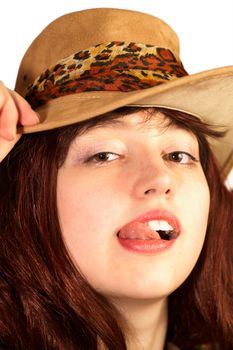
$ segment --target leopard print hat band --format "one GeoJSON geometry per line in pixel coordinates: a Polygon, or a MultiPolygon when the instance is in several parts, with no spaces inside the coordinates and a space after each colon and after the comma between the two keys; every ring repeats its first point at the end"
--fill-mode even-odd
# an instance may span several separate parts
{"type": "Polygon", "coordinates": [[[40,75],[33,83],[28,86],[26,94],[26,98],[33,108],[46,104],[50,100],[59,97],[80,92],[101,91],[120,91],[125,92],[143,89],[162,84],[181,77],[188,75],[180,61],[178,61],[170,49],[140,43],[112,41],[97,45],[73,54],[56,63],[40,75]]]}

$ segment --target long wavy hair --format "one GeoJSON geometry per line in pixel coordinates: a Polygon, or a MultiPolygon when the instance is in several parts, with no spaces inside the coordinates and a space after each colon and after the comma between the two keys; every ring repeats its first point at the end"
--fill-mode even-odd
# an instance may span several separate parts
{"type": "MultiPolygon", "coordinates": [[[[141,110],[137,108],[123,108],[91,120],[58,129],[23,136],[0,166],[0,348],[13,350],[52,349],[60,350],[97,349],[100,343],[108,350],[127,350],[124,332],[124,321],[118,311],[107,299],[92,288],[73,264],[64,244],[59,224],[56,201],[57,173],[64,161],[71,141],[85,130],[100,124],[106,118],[115,118],[141,110]]],[[[202,343],[219,344],[221,350],[229,350],[233,348],[233,287],[232,283],[233,269],[233,257],[232,253],[233,241],[232,229],[233,225],[233,195],[225,188],[214,158],[207,141],[207,137],[221,137],[221,132],[211,129],[196,118],[181,112],[157,108],[146,110],[152,114],[156,111],[164,113],[169,119],[171,124],[175,124],[194,133],[199,141],[201,163],[210,189],[211,201],[207,232],[203,249],[196,265],[189,277],[169,298],[169,321],[167,339],[183,348],[202,343]]]]}

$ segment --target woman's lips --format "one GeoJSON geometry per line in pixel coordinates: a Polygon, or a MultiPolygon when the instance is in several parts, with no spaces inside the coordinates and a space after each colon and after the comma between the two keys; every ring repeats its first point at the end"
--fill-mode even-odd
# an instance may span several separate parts
{"type": "Polygon", "coordinates": [[[139,216],[121,228],[118,232],[117,236],[118,240],[122,247],[128,250],[140,253],[148,254],[160,252],[165,250],[172,246],[174,242],[179,235],[180,231],[180,224],[177,218],[170,212],[166,210],[160,209],[158,210],[153,210],[139,216]],[[171,226],[173,230],[167,234],[165,233],[161,235],[159,231],[154,230],[148,226],[148,222],[153,221],[161,221],[165,221],[171,226]]]}
{"type": "Polygon", "coordinates": [[[118,240],[121,246],[125,249],[136,253],[149,254],[153,254],[161,252],[167,249],[172,246],[175,240],[176,239],[170,240],[155,239],[153,240],[142,240],[128,239],[124,239],[118,236],[118,240]]]}

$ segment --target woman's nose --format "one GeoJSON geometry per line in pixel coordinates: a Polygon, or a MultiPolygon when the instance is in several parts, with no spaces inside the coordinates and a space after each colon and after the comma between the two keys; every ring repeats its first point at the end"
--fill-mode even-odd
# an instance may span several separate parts
{"type": "Polygon", "coordinates": [[[172,194],[173,190],[173,182],[174,180],[172,176],[171,171],[165,163],[163,159],[155,160],[143,162],[145,164],[138,164],[136,175],[137,173],[136,180],[134,186],[134,194],[138,197],[143,197],[156,194],[157,195],[163,195],[167,196],[172,194]]]}

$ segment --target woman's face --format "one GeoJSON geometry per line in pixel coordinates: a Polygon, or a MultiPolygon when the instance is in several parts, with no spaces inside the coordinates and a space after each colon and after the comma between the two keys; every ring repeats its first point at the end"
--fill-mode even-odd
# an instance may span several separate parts
{"type": "Polygon", "coordinates": [[[202,249],[206,231],[209,208],[209,189],[199,159],[199,151],[197,139],[190,133],[173,125],[166,127],[165,117],[159,112],[145,123],[145,114],[138,112],[94,128],[91,128],[72,142],[65,161],[58,173],[57,196],[59,219],[65,243],[75,264],[93,287],[107,297],[146,299],[167,296],[179,286],[187,278],[194,266],[202,249]]]}

